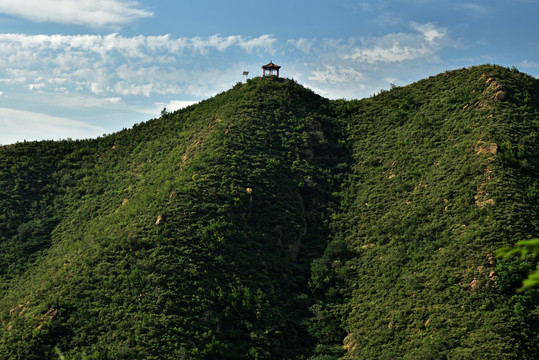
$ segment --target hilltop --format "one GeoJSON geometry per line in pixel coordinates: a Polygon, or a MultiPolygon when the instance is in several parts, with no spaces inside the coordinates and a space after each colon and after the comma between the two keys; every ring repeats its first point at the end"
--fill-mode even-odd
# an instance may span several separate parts
{"type": "Polygon", "coordinates": [[[23,143],[0,147],[0,352],[5,359],[53,359],[62,354],[69,359],[332,359],[340,357],[354,359],[533,359],[538,343],[538,291],[513,292],[535,262],[495,259],[496,248],[539,235],[539,81],[517,71],[490,65],[447,72],[404,87],[397,87],[364,100],[327,100],[291,80],[272,77],[255,78],[200,103],[95,140],[23,143]]]}

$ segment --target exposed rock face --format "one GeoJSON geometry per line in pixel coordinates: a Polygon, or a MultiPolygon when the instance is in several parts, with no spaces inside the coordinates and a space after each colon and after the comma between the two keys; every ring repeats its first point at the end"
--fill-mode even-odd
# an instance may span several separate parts
{"type": "Polygon", "coordinates": [[[498,146],[496,143],[492,142],[484,141],[481,139],[477,141],[477,142],[474,146],[474,150],[475,150],[477,154],[491,154],[496,155],[498,150],[498,146]]]}
{"type": "Polygon", "coordinates": [[[500,101],[505,99],[506,97],[506,92],[502,90],[499,90],[494,94],[493,99],[495,101],[500,101]]]}
{"type": "Polygon", "coordinates": [[[487,91],[494,92],[494,93],[491,98],[491,99],[495,101],[500,101],[505,99],[506,97],[506,91],[504,87],[496,81],[492,81],[487,89],[487,91]]]}
{"type": "Polygon", "coordinates": [[[495,203],[494,199],[487,197],[491,194],[485,192],[481,189],[479,189],[477,194],[475,196],[475,202],[478,207],[482,208],[488,205],[495,205],[495,203]]]}
{"type": "MultiPolygon", "coordinates": [[[[478,109],[485,108],[489,109],[492,107],[492,103],[503,100],[507,98],[507,92],[503,85],[502,85],[495,80],[491,78],[487,78],[484,82],[490,85],[488,85],[483,92],[488,98],[482,100],[477,103],[476,108],[478,109]]],[[[484,74],[477,80],[482,80],[487,76],[484,74]]]]}

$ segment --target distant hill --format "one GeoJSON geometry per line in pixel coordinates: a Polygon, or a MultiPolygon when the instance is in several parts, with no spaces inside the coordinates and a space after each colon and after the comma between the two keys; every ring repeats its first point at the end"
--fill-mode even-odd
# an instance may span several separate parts
{"type": "Polygon", "coordinates": [[[208,100],[117,133],[92,140],[27,142],[0,147],[0,359],[393,359],[535,359],[539,341],[539,290],[514,293],[535,263],[535,259],[496,260],[494,250],[521,239],[539,237],[539,81],[516,70],[488,65],[448,72],[362,100],[327,100],[287,78],[254,78],[208,100]]]}

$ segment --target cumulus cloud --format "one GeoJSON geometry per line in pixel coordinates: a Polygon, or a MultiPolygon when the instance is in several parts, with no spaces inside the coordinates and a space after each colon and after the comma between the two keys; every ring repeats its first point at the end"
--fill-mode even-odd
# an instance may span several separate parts
{"type": "Polygon", "coordinates": [[[169,35],[125,37],[117,34],[102,35],[44,35],[0,34],[0,84],[21,85],[32,91],[66,92],[88,92],[101,96],[114,97],[177,93],[180,89],[180,84],[197,80],[191,76],[204,66],[199,57],[212,51],[225,52],[233,48],[249,54],[274,54],[276,41],[270,34],[254,38],[239,36],[227,36],[215,35],[207,37],[174,38],[169,35]],[[184,61],[191,61],[191,71],[178,64],[184,61]],[[195,64],[193,59],[198,59],[195,64]]]}
{"type": "MultiPolygon", "coordinates": [[[[46,112],[46,109],[78,110],[84,120],[92,117],[87,114],[107,114],[99,117],[111,119],[121,112],[129,112],[130,122],[134,115],[140,122],[148,116],[158,116],[164,106],[171,112],[230,88],[235,83],[244,79],[241,72],[249,69],[254,76],[254,70],[272,58],[282,66],[281,76],[291,77],[328,98],[361,98],[388,87],[388,79],[396,79],[390,82],[405,83],[425,76],[426,64],[434,64],[440,49],[451,44],[446,29],[431,23],[409,23],[409,32],[391,33],[377,38],[319,39],[298,38],[282,42],[268,34],[253,38],[239,35],[224,36],[219,34],[203,37],[174,37],[170,35],[126,37],[118,34],[109,35],[24,35],[24,34],[0,34],[0,89],[5,93],[0,97],[0,107],[3,112],[0,133],[8,134],[7,123],[15,129],[22,127],[4,116],[9,113],[9,119],[39,119],[53,125],[59,122],[64,126],[56,127],[58,134],[62,134],[60,129],[75,128],[70,134],[77,134],[84,129],[81,135],[65,135],[65,137],[84,137],[94,130],[85,128],[83,122],[77,124],[67,121],[69,119],[39,117],[36,113],[26,112],[25,114],[6,108],[26,108],[27,111],[46,112]],[[402,67],[405,66],[409,74],[415,69],[420,73],[415,79],[402,79],[402,67]],[[266,55],[295,54],[280,60],[266,55]]],[[[116,130],[113,125],[105,131],[96,128],[95,135],[116,130]]],[[[18,139],[31,139],[31,135],[19,136],[18,139]]],[[[48,138],[59,138],[64,135],[48,136],[48,138]]]]}
{"type": "Polygon", "coordinates": [[[278,40],[271,35],[266,34],[256,38],[250,38],[246,39],[242,37],[239,38],[238,44],[240,48],[241,48],[249,54],[265,52],[269,54],[275,54],[276,50],[275,46],[278,40]]]}
{"type": "Polygon", "coordinates": [[[39,22],[51,22],[81,25],[93,27],[106,27],[123,25],[131,22],[139,18],[144,18],[153,16],[152,12],[140,8],[138,2],[125,0],[87,0],[83,1],[75,0],[3,0],[0,3],[0,13],[25,18],[32,21],[39,22]]]}
{"type": "Polygon", "coordinates": [[[396,38],[391,45],[377,45],[373,47],[357,47],[349,54],[345,56],[345,59],[349,59],[370,64],[379,63],[384,63],[399,62],[416,59],[424,56],[428,53],[428,49],[423,46],[415,47],[406,45],[402,45],[396,38]]]}
{"type": "Polygon", "coordinates": [[[298,39],[292,39],[288,40],[288,43],[292,45],[301,51],[306,54],[310,54],[312,48],[314,44],[314,40],[315,39],[311,40],[305,38],[302,38],[298,39]]]}
{"type": "Polygon", "coordinates": [[[277,40],[270,35],[265,35],[255,38],[247,38],[238,35],[223,37],[218,33],[207,38],[196,37],[185,42],[184,46],[192,49],[202,54],[207,54],[211,49],[215,49],[219,51],[224,51],[233,46],[237,46],[250,54],[256,53],[262,51],[270,54],[274,54],[275,50],[274,46],[277,40]]]}
{"type": "MultiPolygon", "coordinates": [[[[257,63],[261,56],[279,54],[286,50],[275,37],[267,34],[257,37],[247,37],[239,35],[223,36],[218,34],[206,37],[174,37],[170,35],[126,37],[118,34],[100,35],[46,35],[0,34],[0,86],[34,93],[63,94],[67,96],[90,96],[100,98],[100,104],[106,107],[113,103],[106,99],[125,99],[132,96],[177,95],[198,99],[209,96],[228,87],[239,79],[237,56],[256,56],[257,63]]],[[[318,40],[302,38],[289,40],[283,45],[300,50],[306,58],[302,71],[304,78],[313,82],[327,82],[333,84],[340,84],[365,80],[364,74],[373,72],[373,66],[419,60],[432,61],[447,35],[447,30],[430,23],[412,23],[408,33],[392,33],[381,37],[318,40]]]]}
{"type": "MultiPolygon", "coordinates": [[[[44,98],[48,105],[50,105],[66,109],[85,110],[98,109],[116,109],[126,106],[121,97],[105,97],[93,96],[89,94],[82,95],[65,93],[46,93],[44,94],[40,94],[42,98],[44,98]]],[[[33,100],[35,101],[40,99],[38,98],[33,100]]]]}
{"type": "Polygon", "coordinates": [[[423,34],[425,40],[429,43],[431,43],[438,39],[442,39],[446,36],[447,30],[446,28],[438,28],[432,23],[421,24],[413,22],[411,24],[411,28],[423,34]]]}
{"type": "Polygon", "coordinates": [[[353,68],[349,67],[329,65],[326,65],[322,67],[312,71],[312,72],[308,79],[316,81],[327,82],[334,84],[338,83],[342,83],[361,80],[362,76],[360,72],[353,68]]]}
{"type": "Polygon", "coordinates": [[[296,79],[307,86],[325,96],[332,98],[359,98],[369,96],[383,89],[387,89],[390,83],[405,83],[419,79],[430,73],[438,71],[441,67],[439,58],[440,50],[445,47],[454,45],[448,34],[447,29],[432,23],[409,23],[408,31],[364,38],[333,39],[327,38],[322,40],[310,39],[293,39],[288,41],[287,45],[294,49],[307,46],[304,56],[295,63],[292,70],[296,79]],[[402,79],[402,73],[412,74],[417,73],[416,77],[402,79]],[[407,71],[402,71],[405,66],[407,71]]]}
{"type": "Polygon", "coordinates": [[[361,39],[359,45],[347,44],[352,50],[343,49],[344,57],[342,58],[370,64],[400,62],[422,58],[430,56],[437,51],[439,47],[437,41],[446,37],[446,29],[437,27],[430,23],[423,24],[413,23],[409,26],[417,33],[392,33],[384,36],[367,39],[361,39]]]}
{"type": "Polygon", "coordinates": [[[166,104],[165,109],[166,107],[167,111],[173,111],[185,108],[198,102],[198,101],[177,100],[176,100],[173,100],[166,104]]]}
{"type": "Polygon", "coordinates": [[[539,62],[532,61],[528,60],[522,60],[524,61],[520,62],[519,66],[527,68],[539,69],[539,62]]]}
{"type": "Polygon", "coordinates": [[[98,126],[91,125],[85,122],[33,112],[17,110],[8,108],[0,108],[0,144],[9,144],[17,141],[26,140],[54,139],[79,138],[87,138],[96,137],[104,133],[104,129],[98,126]]]}
{"type": "Polygon", "coordinates": [[[151,104],[151,106],[145,108],[141,108],[136,111],[151,116],[158,116],[164,108],[168,112],[172,112],[177,110],[182,109],[194,104],[198,103],[200,101],[190,100],[171,100],[168,102],[158,102],[151,104]]]}

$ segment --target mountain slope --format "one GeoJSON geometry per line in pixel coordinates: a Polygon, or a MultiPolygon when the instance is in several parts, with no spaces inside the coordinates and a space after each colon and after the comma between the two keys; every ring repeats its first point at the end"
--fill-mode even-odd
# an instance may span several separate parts
{"type": "Polygon", "coordinates": [[[515,296],[514,289],[534,262],[498,261],[493,256],[495,249],[518,239],[538,236],[539,182],[539,86],[536,78],[492,65],[449,72],[360,101],[329,101],[287,79],[254,78],[197,105],[95,140],[23,143],[0,148],[0,335],[0,354],[7,359],[57,358],[60,351],[67,359],[200,359],[331,359],[340,357],[362,359],[470,359],[533,359],[537,345],[537,290],[515,296]]]}
{"type": "MultiPolygon", "coordinates": [[[[352,154],[351,172],[342,189],[342,205],[335,214],[336,233],[325,254],[313,267],[315,288],[327,294],[326,301],[318,311],[318,318],[325,319],[330,314],[340,320],[340,331],[344,331],[345,358],[418,359],[533,359],[538,342],[537,290],[521,296],[514,296],[514,286],[529,267],[495,261],[495,249],[519,239],[537,235],[539,231],[539,138],[539,89],[537,81],[517,72],[497,67],[487,66],[450,72],[358,102],[341,104],[349,128],[348,139],[352,154]]],[[[342,338],[332,340],[329,335],[336,332],[335,325],[327,327],[322,319],[319,332],[342,347],[342,338]]]]}
{"type": "Polygon", "coordinates": [[[50,245],[32,267],[5,291],[2,302],[3,316],[2,353],[11,358],[42,358],[43,353],[53,356],[53,346],[57,346],[68,357],[157,359],[182,357],[255,358],[295,357],[307,351],[312,341],[301,323],[309,316],[306,284],[310,260],[322,251],[326,241],[322,221],[332,176],[329,172],[339,155],[329,115],[329,102],[287,80],[261,81],[255,80],[179,113],[171,114],[106,138],[82,142],[60,161],[60,169],[53,173],[58,188],[66,189],[61,198],[61,219],[53,230],[50,245]]]}

